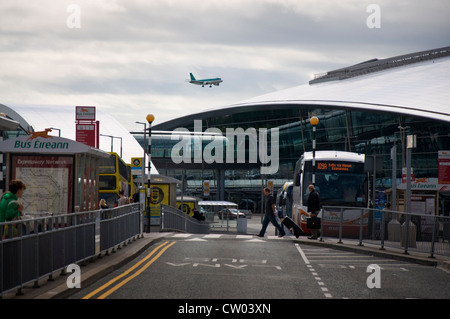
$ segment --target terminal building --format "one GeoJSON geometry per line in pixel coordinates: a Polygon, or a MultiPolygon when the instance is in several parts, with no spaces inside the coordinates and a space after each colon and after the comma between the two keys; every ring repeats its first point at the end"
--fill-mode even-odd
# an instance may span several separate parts
{"type": "MultiPolygon", "coordinates": [[[[383,59],[375,59],[317,75],[307,84],[252,98],[241,102],[180,117],[153,126],[152,141],[152,160],[161,174],[168,175],[184,181],[184,193],[204,198],[233,201],[238,203],[250,200],[259,203],[261,196],[261,188],[269,183],[276,190],[286,182],[292,181],[295,164],[303,153],[312,150],[312,127],[309,120],[313,115],[319,118],[316,134],[316,149],[354,152],[364,154],[367,162],[376,169],[368,169],[369,180],[376,180],[372,206],[387,201],[386,193],[392,186],[392,170],[391,149],[395,146],[398,154],[396,166],[397,185],[402,186],[402,169],[405,165],[406,135],[416,135],[417,145],[412,151],[412,166],[417,186],[433,193],[436,213],[450,213],[450,182],[441,176],[438,163],[440,151],[450,150],[450,46],[383,59]],[[245,135],[246,142],[237,138],[239,134],[245,135]],[[258,145],[267,145],[267,150],[258,149],[258,145]],[[240,152],[246,152],[244,161],[240,152]],[[209,191],[205,193],[205,180],[209,191]],[[234,152],[228,153],[230,148],[234,148],[234,152]]],[[[143,136],[134,131],[135,138],[143,145],[143,136]]]]}

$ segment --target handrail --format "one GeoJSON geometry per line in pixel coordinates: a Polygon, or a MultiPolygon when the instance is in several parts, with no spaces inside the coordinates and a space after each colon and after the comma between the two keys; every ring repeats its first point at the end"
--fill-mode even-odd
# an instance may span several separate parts
{"type": "Polygon", "coordinates": [[[321,214],[323,221],[321,224],[321,241],[324,236],[329,237],[338,237],[338,243],[342,243],[342,238],[351,238],[359,240],[359,245],[363,247],[363,242],[376,243],[380,243],[380,249],[384,250],[386,246],[404,249],[404,253],[407,255],[409,250],[415,249],[416,251],[429,253],[429,257],[433,258],[435,253],[450,256],[450,216],[445,216],[427,215],[423,214],[371,208],[340,206],[323,206],[321,214]]]}
{"type": "Polygon", "coordinates": [[[36,286],[39,280],[48,276],[51,280],[53,273],[64,270],[71,264],[83,262],[110,250],[122,245],[131,240],[138,238],[142,235],[140,230],[141,214],[138,204],[130,204],[110,209],[66,214],[45,214],[45,216],[8,222],[0,223],[0,298],[3,293],[17,289],[17,294],[21,294],[23,286],[34,282],[36,286]]]}
{"type": "Polygon", "coordinates": [[[161,220],[160,231],[178,231],[191,233],[198,234],[208,234],[210,231],[210,226],[209,222],[204,221],[200,221],[190,216],[182,211],[170,206],[162,204],[161,207],[161,220]]]}

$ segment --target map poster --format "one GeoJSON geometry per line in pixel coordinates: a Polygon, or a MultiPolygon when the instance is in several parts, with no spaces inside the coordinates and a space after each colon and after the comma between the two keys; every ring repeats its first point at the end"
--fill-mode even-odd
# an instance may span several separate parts
{"type": "Polygon", "coordinates": [[[24,213],[43,213],[66,214],[71,212],[72,202],[73,176],[73,165],[74,160],[72,156],[19,155],[12,155],[11,159],[12,169],[12,179],[20,179],[26,184],[26,189],[22,198],[22,203],[24,206],[24,213]]]}

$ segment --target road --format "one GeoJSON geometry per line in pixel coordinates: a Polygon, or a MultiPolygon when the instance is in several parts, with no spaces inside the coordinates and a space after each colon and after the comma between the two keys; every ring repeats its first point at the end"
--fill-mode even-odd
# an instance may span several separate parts
{"type": "Polygon", "coordinates": [[[70,298],[101,299],[181,299],[185,300],[200,299],[306,299],[413,298],[450,298],[450,274],[440,269],[396,260],[296,243],[289,237],[279,239],[273,236],[264,238],[248,235],[232,235],[212,234],[208,235],[172,234],[155,244],[133,261],[88,287],[83,287],[70,298]]]}

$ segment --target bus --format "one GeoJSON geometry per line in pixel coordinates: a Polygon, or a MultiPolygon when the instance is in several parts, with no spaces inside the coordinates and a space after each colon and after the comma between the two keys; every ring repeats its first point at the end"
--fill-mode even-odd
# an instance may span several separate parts
{"type": "Polygon", "coordinates": [[[133,198],[133,195],[138,191],[138,187],[134,182],[134,177],[132,173],[132,169],[131,164],[126,164],[128,173],[128,197],[133,198]]]}
{"type": "Polygon", "coordinates": [[[129,177],[128,169],[126,164],[116,152],[109,152],[109,158],[103,159],[100,160],[99,169],[99,195],[100,199],[104,199],[110,208],[117,206],[117,202],[119,197],[119,191],[124,191],[125,196],[130,196],[128,182],[130,178],[129,177]]]}
{"type": "MultiPolygon", "coordinates": [[[[364,169],[365,155],[355,153],[339,151],[315,151],[315,158],[316,167],[315,174],[315,187],[319,194],[322,206],[367,207],[368,191],[367,177],[364,169]]],[[[310,230],[306,226],[306,219],[311,216],[307,211],[307,206],[309,194],[308,187],[312,182],[312,152],[305,152],[297,162],[294,173],[292,207],[293,220],[297,223],[305,234],[309,234],[310,230]]],[[[351,208],[345,210],[343,225],[343,235],[350,237],[355,237],[359,236],[359,232],[361,213],[360,209],[351,210],[351,208]]],[[[335,212],[328,212],[324,216],[322,209],[318,217],[322,217],[324,235],[333,236],[338,235],[340,219],[340,214],[335,212]]],[[[365,229],[367,227],[367,220],[365,217],[363,221],[365,229]]]]}

